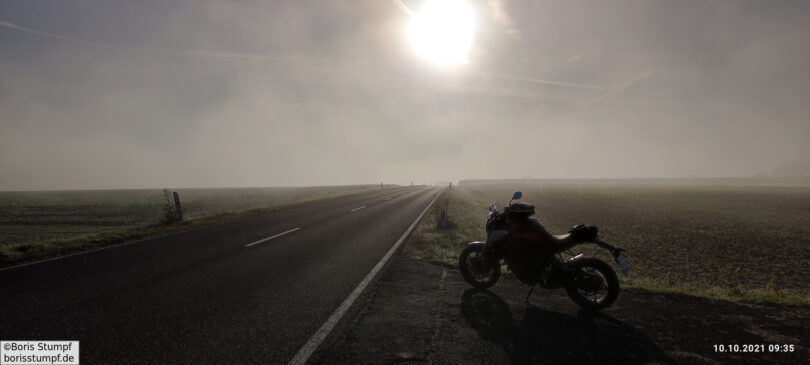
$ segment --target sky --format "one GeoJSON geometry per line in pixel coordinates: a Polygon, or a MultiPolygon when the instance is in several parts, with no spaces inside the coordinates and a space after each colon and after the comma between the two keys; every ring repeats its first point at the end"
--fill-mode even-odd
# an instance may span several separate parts
{"type": "Polygon", "coordinates": [[[0,0],[0,190],[336,185],[452,181],[486,178],[604,178],[743,177],[760,174],[810,176],[810,1],[627,1],[467,0],[472,14],[473,33],[465,63],[450,66],[431,63],[416,53],[408,35],[412,18],[424,5],[423,0],[221,1],[199,0],[90,1],[0,0]]]}

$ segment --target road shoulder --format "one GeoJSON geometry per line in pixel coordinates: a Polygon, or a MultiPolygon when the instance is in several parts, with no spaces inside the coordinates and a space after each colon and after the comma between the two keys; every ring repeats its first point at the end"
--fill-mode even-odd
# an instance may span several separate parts
{"type": "Polygon", "coordinates": [[[529,288],[506,277],[490,291],[472,291],[454,269],[431,264],[398,254],[372,288],[363,297],[340,333],[334,334],[312,358],[310,363],[346,364],[431,363],[497,364],[554,362],[559,363],[685,363],[708,364],[736,362],[741,363],[804,363],[810,359],[807,347],[810,336],[810,309],[744,304],[680,295],[650,293],[642,290],[626,290],[612,307],[598,314],[581,311],[568,299],[563,290],[536,290],[529,305],[522,302],[529,288]],[[794,344],[795,351],[790,353],[758,352],[717,353],[714,344],[734,345],[757,344],[794,344]]]}

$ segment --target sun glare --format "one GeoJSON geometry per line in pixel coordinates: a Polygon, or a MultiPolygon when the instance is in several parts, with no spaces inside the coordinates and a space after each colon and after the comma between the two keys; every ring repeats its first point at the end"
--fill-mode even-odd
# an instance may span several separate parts
{"type": "Polygon", "coordinates": [[[410,30],[411,41],[416,52],[420,56],[430,61],[444,65],[452,65],[466,63],[469,49],[472,41],[473,31],[472,11],[467,3],[463,0],[429,0],[422,9],[414,13],[411,19],[410,30]]]}

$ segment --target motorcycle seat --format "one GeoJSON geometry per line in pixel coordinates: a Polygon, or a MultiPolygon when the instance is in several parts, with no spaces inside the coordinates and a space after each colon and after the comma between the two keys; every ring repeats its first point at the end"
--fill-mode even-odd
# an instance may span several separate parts
{"type": "Polygon", "coordinates": [[[572,234],[566,234],[562,235],[551,235],[558,240],[564,240],[568,238],[572,234]]]}

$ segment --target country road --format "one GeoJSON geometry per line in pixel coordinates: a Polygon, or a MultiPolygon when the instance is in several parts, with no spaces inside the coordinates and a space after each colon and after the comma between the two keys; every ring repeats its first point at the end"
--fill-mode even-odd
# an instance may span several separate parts
{"type": "Polygon", "coordinates": [[[441,189],[419,187],[394,189],[309,204],[236,221],[121,245],[53,260],[0,270],[0,340],[79,340],[82,364],[172,363],[288,363],[357,287],[435,198],[441,189]]]}

